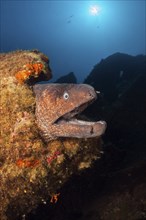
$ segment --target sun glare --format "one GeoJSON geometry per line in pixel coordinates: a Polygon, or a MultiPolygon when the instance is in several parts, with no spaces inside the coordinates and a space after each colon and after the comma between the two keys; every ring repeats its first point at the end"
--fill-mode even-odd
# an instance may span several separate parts
{"type": "Polygon", "coordinates": [[[92,6],[91,5],[89,11],[91,15],[95,16],[100,14],[101,10],[100,6],[96,5],[92,6]]]}

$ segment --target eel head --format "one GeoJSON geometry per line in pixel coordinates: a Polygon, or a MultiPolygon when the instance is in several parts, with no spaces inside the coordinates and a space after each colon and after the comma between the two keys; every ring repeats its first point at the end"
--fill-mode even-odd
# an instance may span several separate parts
{"type": "Polygon", "coordinates": [[[97,94],[93,87],[85,84],[38,84],[33,87],[36,98],[36,113],[35,111],[37,123],[40,133],[46,142],[52,139],[63,137],[85,138],[89,138],[101,136],[104,132],[106,128],[106,122],[102,121],[93,122],[78,120],[77,117],[86,107],[96,100],[97,94]]]}

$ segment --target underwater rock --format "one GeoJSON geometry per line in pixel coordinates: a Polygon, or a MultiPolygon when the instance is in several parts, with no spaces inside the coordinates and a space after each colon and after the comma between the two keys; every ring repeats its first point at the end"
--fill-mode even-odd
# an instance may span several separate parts
{"type": "Polygon", "coordinates": [[[7,53],[1,53],[0,56],[0,66],[1,64],[0,72],[1,78],[6,77],[13,77],[20,83],[26,82],[26,81],[30,83],[28,84],[33,84],[40,81],[44,81],[48,80],[52,77],[51,70],[49,66],[49,60],[47,56],[37,50],[17,50],[19,51],[14,51],[7,53]]]}
{"type": "Polygon", "coordinates": [[[100,90],[100,91],[104,96],[105,101],[109,103],[110,104],[117,100],[120,97],[124,95],[127,90],[141,74],[145,75],[146,69],[146,55],[142,55],[132,56],[127,54],[121,53],[115,53],[102,60],[97,64],[95,65],[90,73],[84,81],[84,83],[86,83],[92,85],[96,90],[100,90]]]}
{"type": "Polygon", "coordinates": [[[75,74],[72,72],[70,72],[70,73],[61,77],[54,82],[56,83],[77,83],[77,80],[75,74]]]}
{"type": "Polygon", "coordinates": [[[46,204],[47,200],[51,199],[51,202],[56,202],[59,194],[59,190],[72,174],[78,173],[84,169],[90,167],[94,161],[100,158],[102,153],[102,140],[98,137],[86,139],[68,138],[62,138],[45,142],[43,138],[40,135],[35,115],[36,99],[31,85],[38,81],[51,78],[51,72],[48,66],[48,58],[38,51],[17,51],[0,55],[0,63],[1,85],[0,89],[1,101],[0,111],[1,111],[0,125],[1,129],[0,145],[0,219],[3,220],[9,219],[14,220],[26,216],[29,212],[33,210],[40,204],[46,204]]]}

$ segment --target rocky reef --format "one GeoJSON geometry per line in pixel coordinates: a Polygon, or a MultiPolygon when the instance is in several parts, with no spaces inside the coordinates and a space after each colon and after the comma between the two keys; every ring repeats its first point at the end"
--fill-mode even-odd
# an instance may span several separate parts
{"type": "Polygon", "coordinates": [[[35,213],[28,214],[27,220],[59,220],[72,220],[76,219],[81,220],[126,220],[146,220],[146,137],[145,133],[146,127],[146,119],[145,115],[146,109],[146,61],[146,55],[131,56],[126,54],[117,53],[108,57],[95,66],[88,78],[83,82],[93,85],[96,89],[101,91],[99,100],[86,110],[86,116],[90,116],[95,115],[97,121],[99,116],[106,120],[108,126],[104,137],[104,153],[101,159],[96,161],[91,169],[87,169],[80,175],[73,176],[65,183],[60,191],[61,195],[59,201],[53,206],[40,206],[35,213]]]}
{"type": "Polygon", "coordinates": [[[57,201],[59,194],[59,190],[72,174],[80,172],[86,168],[91,167],[93,161],[94,161],[101,157],[102,149],[102,142],[100,138],[84,139],[76,139],[70,138],[54,140],[47,143],[44,142],[39,133],[36,122],[35,113],[35,97],[31,86],[37,82],[51,79],[51,70],[49,66],[49,59],[43,54],[36,50],[31,51],[16,51],[0,55],[0,69],[1,85],[0,89],[1,101],[0,109],[1,113],[0,124],[1,130],[0,145],[0,219],[3,220],[9,219],[14,220],[24,218],[28,213],[36,208],[40,204],[46,204],[46,201],[50,199],[52,203],[57,201]]]}
{"type": "Polygon", "coordinates": [[[124,95],[127,91],[133,84],[141,75],[145,75],[146,67],[146,56],[144,55],[140,55],[134,56],[122,53],[115,53],[102,60],[98,63],[97,63],[84,81],[84,83],[90,84],[91,85],[98,90],[103,94],[104,94],[104,99],[110,104],[114,102],[119,98],[124,95]]]}
{"type": "Polygon", "coordinates": [[[70,72],[70,73],[61,77],[54,82],[56,83],[77,83],[77,81],[76,77],[73,72],[70,72]]]}

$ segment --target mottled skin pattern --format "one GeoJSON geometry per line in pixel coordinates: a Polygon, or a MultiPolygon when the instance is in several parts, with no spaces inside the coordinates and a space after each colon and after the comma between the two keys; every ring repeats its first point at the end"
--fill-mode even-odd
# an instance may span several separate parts
{"type": "Polygon", "coordinates": [[[34,90],[36,97],[36,112],[37,124],[39,129],[42,136],[46,142],[52,139],[55,139],[61,137],[89,138],[101,136],[104,132],[106,128],[106,123],[102,121],[94,122],[89,122],[78,120],[74,117],[86,108],[92,102],[96,100],[97,96],[96,92],[93,87],[85,84],[39,84],[34,86],[34,90]]]}

